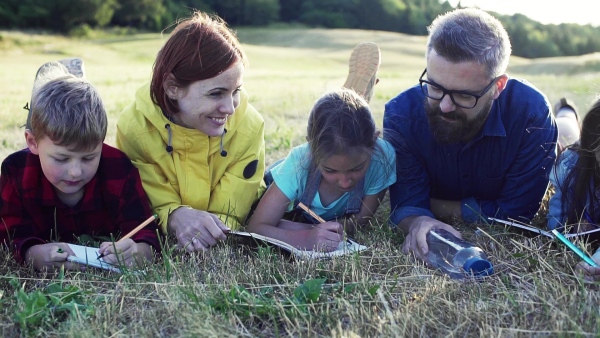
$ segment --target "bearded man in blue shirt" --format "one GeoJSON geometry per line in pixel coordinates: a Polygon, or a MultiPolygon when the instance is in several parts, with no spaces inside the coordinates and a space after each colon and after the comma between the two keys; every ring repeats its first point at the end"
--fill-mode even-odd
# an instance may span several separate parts
{"type": "Polygon", "coordinates": [[[549,180],[549,173],[556,157],[557,131],[546,96],[526,81],[508,77],[506,71],[511,51],[508,34],[499,21],[482,10],[470,8],[454,10],[436,18],[430,27],[426,56],[427,66],[419,78],[419,84],[401,93],[386,104],[384,118],[384,137],[393,144],[397,153],[397,182],[390,187],[391,213],[390,221],[407,235],[402,249],[405,254],[412,252],[424,261],[428,251],[426,236],[431,229],[442,228],[460,237],[460,233],[450,225],[441,221],[457,217],[469,222],[486,221],[490,217],[530,220],[538,210],[549,180]]]}

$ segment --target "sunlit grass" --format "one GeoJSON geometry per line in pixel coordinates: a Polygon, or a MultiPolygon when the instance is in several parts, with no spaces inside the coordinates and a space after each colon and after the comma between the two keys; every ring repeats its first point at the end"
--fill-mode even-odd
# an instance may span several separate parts
{"type": "MultiPolygon", "coordinates": [[[[265,247],[252,248],[231,240],[205,254],[187,254],[175,248],[172,240],[166,245],[164,258],[148,268],[146,275],[117,275],[96,271],[82,273],[44,274],[16,264],[11,254],[0,250],[0,334],[5,337],[23,335],[88,337],[109,336],[332,336],[336,337],[381,336],[596,336],[600,329],[598,306],[600,295],[596,287],[585,285],[572,274],[577,258],[565,248],[545,238],[530,238],[503,228],[456,223],[467,239],[481,246],[495,265],[496,274],[482,281],[454,281],[401,253],[402,235],[393,232],[386,224],[390,205],[385,199],[372,226],[358,233],[356,240],[370,247],[364,254],[325,261],[296,261],[274,249],[265,247]],[[45,297],[60,296],[58,305],[68,305],[66,294],[43,289],[53,283],[83,291],[81,301],[95,310],[91,314],[75,307],[66,315],[50,306],[40,307],[36,313],[46,320],[35,326],[33,312],[23,327],[18,325],[14,314],[29,311],[27,299],[38,291],[45,297]]],[[[239,34],[250,60],[244,82],[252,103],[264,115],[268,164],[286,155],[290,148],[304,141],[307,115],[318,96],[343,84],[351,49],[361,41],[377,41],[382,51],[382,65],[372,107],[377,124],[381,128],[384,104],[402,90],[415,84],[424,66],[425,38],[382,32],[342,30],[277,29],[241,29],[239,34]]],[[[0,158],[24,147],[23,130],[26,114],[22,108],[29,98],[35,72],[43,62],[71,56],[83,56],[88,78],[99,90],[107,107],[110,121],[107,142],[114,145],[115,123],[121,110],[132,101],[137,88],[149,79],[153,60],[163,41],[159,34],[85,40],[71,40],[54,36],[1,32],[0,55],[0,158]]],[[[552,103],[566,94],[584,111],[599,91],[598,55],[575,58],[528,60],[513,58],[510,76],[524,77],[547,94],[552,103]]]]}

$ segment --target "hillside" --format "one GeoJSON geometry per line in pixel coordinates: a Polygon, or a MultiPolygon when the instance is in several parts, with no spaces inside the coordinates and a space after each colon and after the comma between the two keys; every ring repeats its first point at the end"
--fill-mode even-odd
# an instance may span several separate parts
{"type": "MultiPolygon", "coordinates": [[[[425,64],[424,58],[426,38],[390,32],[339,29],[335,30],[284,28],[245,28],[237,31],[251,62],[245,78],[245,87],[252,96],[252,102],[267,119],[267,134],[275,133],[274,138],[295,133],[284,129],[291,124],[282,122],[291,118],[302,124],[314,100],[324,92],[343,83],[347,69],[347,61],[352,48],[361,41],[372,41],[378,43],[382,52],[382,64],[379,75],[380,80],[371,106],[380,124],[384,103],[402,90],[415,84],[425,64]]],[[[0,99],[0,117],[3,122],[0,132],[0,158],[22,146],[22,129],[18,128],[25,122],[25,112],[22,108],[29,99],[32,81],[38,66],[47,61],[72,56],[84,58],[88,79],[96,85],[105,101],[111,121],[107,141],[112,144],[114,137],[114,123],[119,113],[131,100],[137,87],[149,79],[153,60],[163,41],[159,34],[145,34],[89,40],[75,40],[57,36],[1,31],[0,50],[0,80],[4,85],[0,99]]],[[[597,89],[596,80],[600,71],[600,53],[586,56],[527,60],[513,56],[509,70],[511,76],[525,77],[547,94],[552,102],[565,95],[570,96],[583,110],[595,96],[597,89]]]]}

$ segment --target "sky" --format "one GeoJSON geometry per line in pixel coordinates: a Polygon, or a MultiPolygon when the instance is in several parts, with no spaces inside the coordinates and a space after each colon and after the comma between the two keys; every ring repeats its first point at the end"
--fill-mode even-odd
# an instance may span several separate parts
{"type": "MultiPolygon", "coordinates": [[[[596,0],[570,0],[566,1],[548,0],[460,0],[461,4],[464,6],[476,6],[484,10],[498,12],[496,13],[511,15],[516,13],[520,13],[527,16],[532,19],[540,22],[546,24],[575,23],[580,24],[591,24],[595,26],[600,26],[600,14],[598,10],[600,7],[600,1],[596,0]]],[[[457,5],[459,0],[449,0],[452,5],[457,5]]]]}

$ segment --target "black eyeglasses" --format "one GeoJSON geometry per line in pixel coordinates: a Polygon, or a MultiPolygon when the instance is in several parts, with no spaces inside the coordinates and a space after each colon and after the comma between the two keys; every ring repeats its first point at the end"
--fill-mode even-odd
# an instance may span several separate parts
{"type": "Polygon", "coordinates": [[[492,80],[483,90],[480,94],[474,94],[469,92],[463,91],[448,90],[437,84],[423,79],[423,77],[426,73],[428,69],[425,69],[419,79],[420,86],[423,93],[429,98],[435,100],[442,100],[447,95],[449,95],[452,101],[456,106],[468,109],[475,107],[479,99],[488,92],[496,81],[497,77],[492,80]]]}

